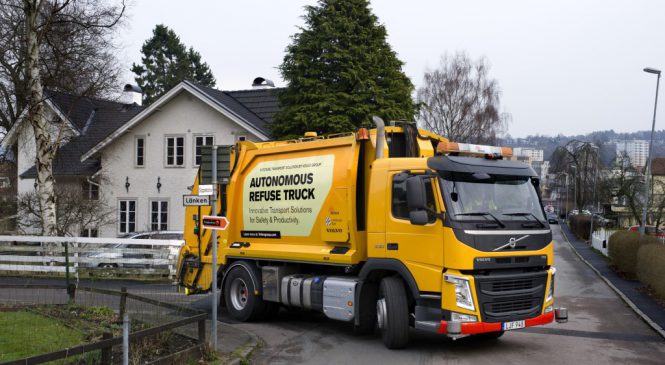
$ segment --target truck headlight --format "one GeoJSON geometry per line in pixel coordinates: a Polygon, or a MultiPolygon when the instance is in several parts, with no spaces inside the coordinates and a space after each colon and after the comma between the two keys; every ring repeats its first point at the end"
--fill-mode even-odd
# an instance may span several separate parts
{"type": "Polygon", "coordinates": [[[556,269],[555,267],[551,267],[551,276],[550,285],[548,291],[546,302],[548,302],[552,300],[553,299],[554,289],[555,279],[556,269]]]}
{"type": "Polygon", "coordinates": [[[478,321],[476,316],[475,315],[471,315],[454,312],[451,312],[451,321],[460,322],[476,322],[478,321]]]}
{"type": "Polygon", "coordinates": [[[455,287],[456,299],[456,303],[458,307],[470,310],[475,312],[475,308],[473,298],[468,279],[449,275],[446,275],[445,278],[446,282],[452,283],[455,287]]]}

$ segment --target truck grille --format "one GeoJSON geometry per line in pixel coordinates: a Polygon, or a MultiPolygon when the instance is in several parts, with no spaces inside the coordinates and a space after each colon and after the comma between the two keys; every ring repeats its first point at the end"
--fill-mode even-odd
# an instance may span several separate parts
{"type": "Polygon", "coordinates": [[[535,273],[491,275],[480,275],[474,276],[481,315],[484,322],[501,322],[519,320],[534,317],[541,313],[547,279],[547,273],[543,271],[535,273]]]}
{"type": "Polygon", "coordinates": [[[533,288],[534,284],[534,279],[519,279],[515,280],[510,280],[491,282],[492,291],[499,292],[503,292],[508,291],[529,289],[533,288]]]}

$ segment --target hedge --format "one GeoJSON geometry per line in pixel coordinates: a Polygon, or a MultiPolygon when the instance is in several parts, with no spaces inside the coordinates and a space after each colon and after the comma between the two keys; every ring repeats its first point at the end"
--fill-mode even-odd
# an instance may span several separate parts
{"type": "Polygon", "coordinates": [[[589,240],[589,232],[590,228],[591,216],[589,215],[576,215],[570,217],[569,225],[572,232],[578,237],[584,240],[589,240]]]}
{"type": "Polygon", "coordinates": [[[648,236],[641,236],[638,232],[624,231],[618,231],[611,235],[608,244],[608,250],[609,256],[618,269],[628,276],[632,278],[636,277],[636,268],[638,265],[637,253],[641,246],[648,244],[662,244],[656,237],[648,236]]]}
{"type": "Polygon", "coordinates": [[[661,299],[665,300],[665,245],[661,243],[649,244],[641,246],[637,253],[637,276],[642,283],[650,286],[661,299]]]}

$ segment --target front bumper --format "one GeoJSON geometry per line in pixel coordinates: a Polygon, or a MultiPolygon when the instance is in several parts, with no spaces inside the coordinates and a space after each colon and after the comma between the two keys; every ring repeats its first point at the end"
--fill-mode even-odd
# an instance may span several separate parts
{"type": "MultiPolygon", "coordinates": [[[[502,331],[502,323],[470,322],[464,322],[460,324],[460,332],[454,331],[457,333],[449,333],[448,329],[448,321],[441,320],[438,330],[438,334],[463,335],[470,335],[491,332],[497,332],[502,331]]],[[[553,322],[555,318],[555,312],[551,312],[532,318],[525,319],[525,328],[528,327],[547,324],[553,322]]]]}

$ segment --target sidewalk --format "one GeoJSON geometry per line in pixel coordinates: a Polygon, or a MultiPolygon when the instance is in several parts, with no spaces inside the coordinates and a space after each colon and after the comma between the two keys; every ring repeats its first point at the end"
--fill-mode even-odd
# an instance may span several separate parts
{"type": "Polygon", "coordinates": [[[609,266],[609,262],[600,254],[594,251],[590,245],[583,241],[578,239],[570,230],[567,224],[564,223],[560,225],[564,235],[577,254],[609,284],[622,298],[634,310],[656,331],[665,338],[665,309],[648,295],[638,289],[645,287],[642,283],[636,280],[628,280],[621,277],[614,272],[609,266]]]}

